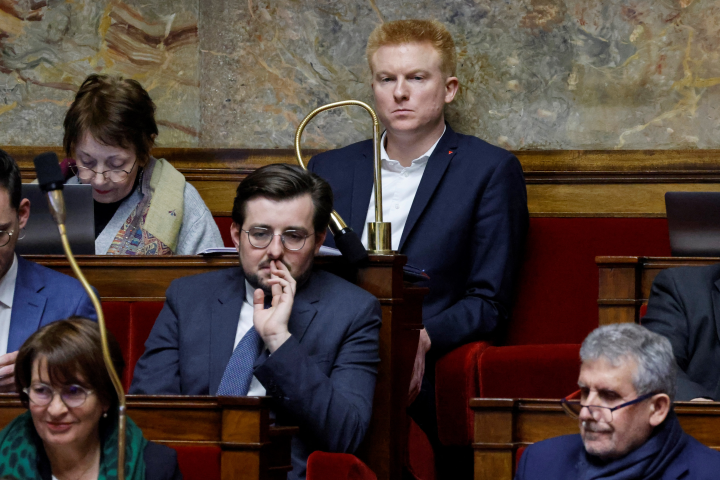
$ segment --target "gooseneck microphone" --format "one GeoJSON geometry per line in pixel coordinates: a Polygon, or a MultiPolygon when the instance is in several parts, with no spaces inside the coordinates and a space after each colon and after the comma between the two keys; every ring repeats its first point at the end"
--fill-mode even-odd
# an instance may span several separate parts
{"type": "Polygon", "coordinates": [[[336,246],[349,263],[359,265],[361,266],[368,262],[368,253],[356,232],[353,231],[349,226],[337,232],[333,232],[334,236],[333,236],[336,246]]]}
{"type": "Polygon", "coordinates": [[[375,111],[366,103],[355,100],[348,100],[331,103],[317,108],[304,118],[296,129],[294,146],[297,162],[303,169],[307,170],[302,154],[300,145],[302,134],[306,126],[317,114],[330,109],[347,106],[359,106],[363,108],[371,115],[373,122],[373,157],[375,204],[375,222],[368,222],[368,247],[367,252],[357,233],[348,227],[336,211],[332,211],[329,227],[333,234],[336,246],[343,256],[352,264],[363,266],[369,261],[368,252],[375,254],[388,255],[392,254],[391,227],[390,222],[383,222],[382,195],[382,178],[381,174],[379,120],[375,111]]]}
{"type": "Polygon", "coordinates": [[[50,212],[54,220],[59,226],[62,225],[64,231],[64,225],[66,216],[64,198],[62,194],[62,190],[64,185],[64,178],[60,169],[57,155],[52,152],[46,152],[35,157],[34,163],[38,181],[41,190],[47,193],[50,212]]]}
{"type": "Polygon", "coordinates": [[[118,375],[114,367],[108,346],[107,333],[103,311],[99,299],[80,269],[72,253],[66,233],[65,222],[66,214],[64,198],[62,193],[64,178],[59,165],[57,155],[51,151],[38,155],[34,160],[35,168],[39,185],[42,190],[47,193],[49,209],[54,220],[57,223],[64,251],[74,273],[86,291],[96,310],[101,336],[101,344],[104,362],[118,397],[118,453],[117,476],[118,480],[124,480],[126,415],[125,395],[118,375]]]}

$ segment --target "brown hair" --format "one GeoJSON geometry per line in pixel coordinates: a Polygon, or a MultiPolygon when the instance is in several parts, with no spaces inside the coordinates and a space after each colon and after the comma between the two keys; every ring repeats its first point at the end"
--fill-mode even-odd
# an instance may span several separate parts
{"type": "MultiPolygon", "coordinates": [[[[109,414],[116,412],[118,399],[103,360],[100,332],[98,324],[86,318],[74,316],[67,319],[54,322],[41,328],[28,338],[21,347],[16,360],[15,373],[15,383],[23,405],[28,408],[29,398],[22,390],[31,385],[33,363],[42,356],[46,359],[49,378],[53,385],[77,384],[94,391],[100,401],[110,406],[109,414]]],[[[108,331],[108,343],[112,361],[120,378],[125,365],[119,345],[115,338],[108,331]]]]}
{"type": "Polygon", "coordinates": [[[133,149],[139,166],[146,166],[158,129],[154,118],[155,106],[149,95],[137,81],[120,77],[94,74],[86,78],[79,90],[64,119],[64,136],[63,145],[67,156],[73,158],[77,144],[85,133],[90,133],[97,141],[106,145],[127,149],[133,149]]]}
{"type": "Polygon", "coordinates": [[[445,26],[441,22],[434,20],[409,19],[382,23],[375,28],[369,37],[366,49],[366,55],[369,66],[372,72],[372,57],[381,46],[429,42],[439,54],[441,59],[441,71],[447,76],[455,76],[457,60],[454,42],[451,35],[445,26]]]}
{"type": "Polygon", "coordinates": [[[299,167],[285,164],[271,164],[259,168],[246,177],[238,186],[232,212],[232,218],[235,223],[242,228],[245,215],[245,207],[248,201],[257,197],[263,197],[277,201],[290,200],[306,194],[310,195],[314,204],[313,226],[316,233],[322,233],[327,229],[333,207],[333,195],[332,190],[328,183],[320,177],[299,167]]]}

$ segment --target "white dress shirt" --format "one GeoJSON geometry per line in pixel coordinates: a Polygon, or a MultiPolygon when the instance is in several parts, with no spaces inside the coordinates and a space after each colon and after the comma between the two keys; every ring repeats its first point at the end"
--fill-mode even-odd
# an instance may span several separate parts
{"type": "MultiPolygon", "coordinates": [[[[428,151],[418,158],[413,160],[409,167],[403,167],[398,160],[390,160],[385,147],[386,132],[381,139],[381,167],[382,187],[383,221],[391,223],[391,248],[397,252],[409,212],[429,158],[438,144],[443,135],[432,145],[428,151]]],[[[361,238],[364,247],[368,249],[368,222],[375,222],[375,190],[373,185],[368,211],[361,238]]]]}
{"type": "MultiPolygon", "coordinates": [[[[254,309],[253,304],[253,300],[254,288],[245,279],[246,296],[241,308],[239,320],[233,349],[237,346],[240,341],[253,325],[253,313],[254,309]]],[[[265,396],[266,390],[256,377],[253,376],[247,396],[265,396]]]]}
{"type": "Polygon", "coordinates": [[[9,270],[0,281],[0,355],[8,353],[7,350],[9,336],[12,308],[16,281],[18,268],[18,264],[16,255],[14,255],[12,264],[9,270]]]}

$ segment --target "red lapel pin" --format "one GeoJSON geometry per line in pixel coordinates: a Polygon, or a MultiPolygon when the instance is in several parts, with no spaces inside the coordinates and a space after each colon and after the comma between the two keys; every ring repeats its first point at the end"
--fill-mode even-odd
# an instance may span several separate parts
{"type": "Polygon", "coordinates": [[[448,153],[448,154],[452,154],[453,152],[450,150],[448,153]]]}

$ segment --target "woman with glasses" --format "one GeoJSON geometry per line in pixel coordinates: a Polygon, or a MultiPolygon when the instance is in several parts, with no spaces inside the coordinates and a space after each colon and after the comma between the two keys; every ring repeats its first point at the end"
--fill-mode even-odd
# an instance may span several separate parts
{"type": "Polygon", "coordinates": [[[196,254],[207,248],[223,246],[223,242],[213,217],[195,188],[168,162],[149,155],[159,131],[154,117],[155,106],[147,92],[134,80],[102,75],[91,75],[82,84],[64,119],[64,147],[73,176],[67,183],[92,185],[95,204],[95,216],[96,254],[145,255],[196,254]]]}
{"type": "MultiPolygon", "coordinates": [[[[16,361],[15,382],[23,403],[29,411],[19,416],[0,432],[0,475],[11,475],[22,480],[88,480],[109,479],[117,477],[117,396],[103,361],[99,328],[96,323],[79,316],[47,325],[36,332],[21,347],[16,361]]],[[[129,480],[182,480],[174,450],[146,441],[140,429],[127,417],[126,432],[126,461],[125,478],[129,480]]],[[[124,364],[119,346],[110,334],[108,340],[113,364],[121,377],[124,364]]]]}

